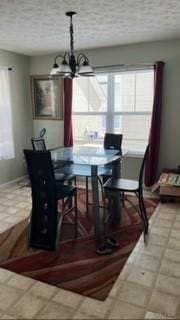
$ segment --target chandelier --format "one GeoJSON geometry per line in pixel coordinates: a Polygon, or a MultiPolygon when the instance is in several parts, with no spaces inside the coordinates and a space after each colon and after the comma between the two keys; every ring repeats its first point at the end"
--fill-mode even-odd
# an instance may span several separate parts
{"type": "Polygon", "coordinates": [[[73,78],[79,76],[77,75],[84,76],[94,76],[94,73],[92,68],[89,64],[89,60],[85,54],[83,53],[79,53],[76,58],[74,51],[74,37],[73,26],[72,17],[77,13],[73,11],[67,11],[69,12],[65,12],[66,16],[70,17],[70,25],[69,29],[70,35],[70,52],[65,52],[64,55],[58,54],[55,58],[54,64],[52,69],[50,75],[55,76],[62,76],[66,78],[73,78]],[[61,63],[59,65],[58,62],[60,59],[61,63]]]}

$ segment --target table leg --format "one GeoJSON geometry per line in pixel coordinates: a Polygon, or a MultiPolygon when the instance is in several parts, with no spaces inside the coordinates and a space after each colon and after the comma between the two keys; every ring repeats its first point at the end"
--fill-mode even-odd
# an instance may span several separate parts
{"type": "Polygon", "coordinates": [[[99,197],[98,178],[98,167],[96,166],[91,166],[91,172],[92,190],[92,200],[93,206],[94,224],[95,234],[96,244],[97,249],[102,243],[102,238],[101,223],[99,205],[99,197]]]}
{"type": "MultiPolygon", "coordinates": [[[[120,222],[121,218],[121,204],[122,206],[121,199],[121,194],[116,195],[118,196],[113,197],[113,207],[111,219],[112,224],[116,224],[120,222]]],[[[120,178],[121,176],[121,159],[117,159],[119,160],[114,161],[112,165],[112,176],[116,178],[120,178]]]]}

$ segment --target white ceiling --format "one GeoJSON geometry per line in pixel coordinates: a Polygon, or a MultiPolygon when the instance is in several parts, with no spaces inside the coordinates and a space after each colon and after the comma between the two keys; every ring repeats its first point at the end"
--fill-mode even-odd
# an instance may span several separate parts
{"type": "Polygon", "coordinates": [[[161,40],[175,38],[180,38],[180,0],[0,0],[0,48],[29,55],[49,54],[49,53],[69,50],[69,18],[65,16],[65,12],[71,10],[79,13],[73,18],[74,30],[74,40],[75,50],[103,47],[124,44],[161,40]]]}

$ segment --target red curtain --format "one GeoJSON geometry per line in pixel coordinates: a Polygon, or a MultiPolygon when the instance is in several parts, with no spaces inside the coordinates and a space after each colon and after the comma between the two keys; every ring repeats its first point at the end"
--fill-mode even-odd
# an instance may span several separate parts
{"type": "Polygon", "coordinates": [[[149,138],[150,148],[149,156],[147,161],[145,175],[145,182],[146,186],[151,186],[156,182],[156,178],[158,163],[159,156],[160,142],[161,124],[162,104],[163,79],[163,75],[164,63],[165,62],[159,61],[155,63],[154,68],[154,94],[153,109],[151,122],[151,126],[149,138]]]}
{"type": "Polygon", "coordinates": [[[64,78],[64,145],[65,147],[69,147],[73,146],[73,137],[72,118],[72,100],[73,80],[71,79],[66,78],[65,80],[64,78]]]}

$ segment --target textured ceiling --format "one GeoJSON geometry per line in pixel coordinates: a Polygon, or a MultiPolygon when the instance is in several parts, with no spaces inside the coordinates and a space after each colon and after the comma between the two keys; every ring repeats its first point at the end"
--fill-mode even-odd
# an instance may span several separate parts
{"type": "Polygon", "coordinates": [[[180,38],[180,0],[0,0],[0,48],[29,55],[36,55],[69,50],[69,18],[65,16],[65,12],[69,10],[77,11],[78,14],[73,18],[74,28],[74,40],[75,50],[94,48],[124,44],[161,40],[175,38],[180,38]]]}

